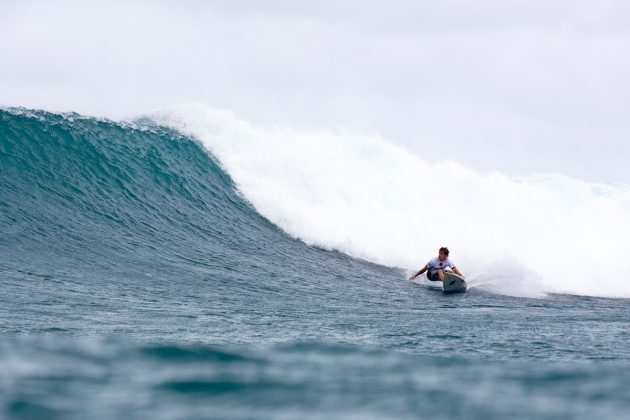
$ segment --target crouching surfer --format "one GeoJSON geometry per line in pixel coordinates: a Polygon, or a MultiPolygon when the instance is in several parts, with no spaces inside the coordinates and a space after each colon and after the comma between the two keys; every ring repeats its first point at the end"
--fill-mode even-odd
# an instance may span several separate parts
{"type": "Polygon", "coordinates": [[[456,268],[454,264],[449,258],[449,250],[445,246],[439,249],[438,256],[430,260],[421,270],[409,277],[409,280],[413,280],[418,276],[426,272],[427,272],[427,278],[431,281],[444,281],[444,272],[449,268],[456,274],[462,277],[464,277],[462,273],[456,268]]]}

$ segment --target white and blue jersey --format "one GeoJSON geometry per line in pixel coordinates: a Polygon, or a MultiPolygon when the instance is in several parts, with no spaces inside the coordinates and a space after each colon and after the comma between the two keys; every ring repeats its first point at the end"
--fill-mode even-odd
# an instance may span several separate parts
{"type": "Polygon", "coordinates": [[[435,274],[438,269],[444,270],[447,268],[455,268],[454,264],[448,257],[443,261],[439,261],[439,257],[435,257],[428,262],[426,266],[428,270],[427,276],[430,278],[435,274]]]}

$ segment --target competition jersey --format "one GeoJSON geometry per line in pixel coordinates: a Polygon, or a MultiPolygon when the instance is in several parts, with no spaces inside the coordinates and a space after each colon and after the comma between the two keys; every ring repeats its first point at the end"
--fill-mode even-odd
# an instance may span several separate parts
{"type": "Polygon", "coordinates": [[[437,269],[444,269],[448,267],[453,268],[455,267],[454,263],[447,257],[444,261],[439,261],[439,257],[435,257],[429,261],[426,266],[429,270],[431,274],[435,273],[437,269]]]}

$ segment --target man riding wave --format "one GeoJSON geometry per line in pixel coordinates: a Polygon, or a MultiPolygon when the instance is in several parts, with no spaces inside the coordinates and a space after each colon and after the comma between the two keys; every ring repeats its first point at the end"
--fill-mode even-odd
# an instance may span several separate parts
{"type": "Polygon", "coordinates": [[[449,268],[456,274],[462,277],[464,277],[462,273],[456,268],[454,264],[449,258],[449,251],[447,247],[440,247],[438,256],[430,260],[421,270],[409,277],[410,281],[415,279],[418,276],[426,272],[427,272],[427,278],[431,281],[444,281],[444,273],[449,268]]]}

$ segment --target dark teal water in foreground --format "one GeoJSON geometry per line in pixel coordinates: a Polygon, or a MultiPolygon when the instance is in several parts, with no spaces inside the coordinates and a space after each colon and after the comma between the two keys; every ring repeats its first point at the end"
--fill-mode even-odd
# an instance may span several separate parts
{"type": "Polygon", "coordinates": [[[229,176],[196,142],[173,131],[147,124],[133,126],[70,115],[21,110],[0,110],[0,418],[110,419],[127,418],[439,418],[625,418],[630,410],[630,323],[629,300],[557,295],[534,299],[497,295],[473,289],[462,295],[446,295],[431,286],[406,282],[403,270],[379,266],[332,251],[311,247],[290,237],[259,215],[237,192],[229,176]]]}

